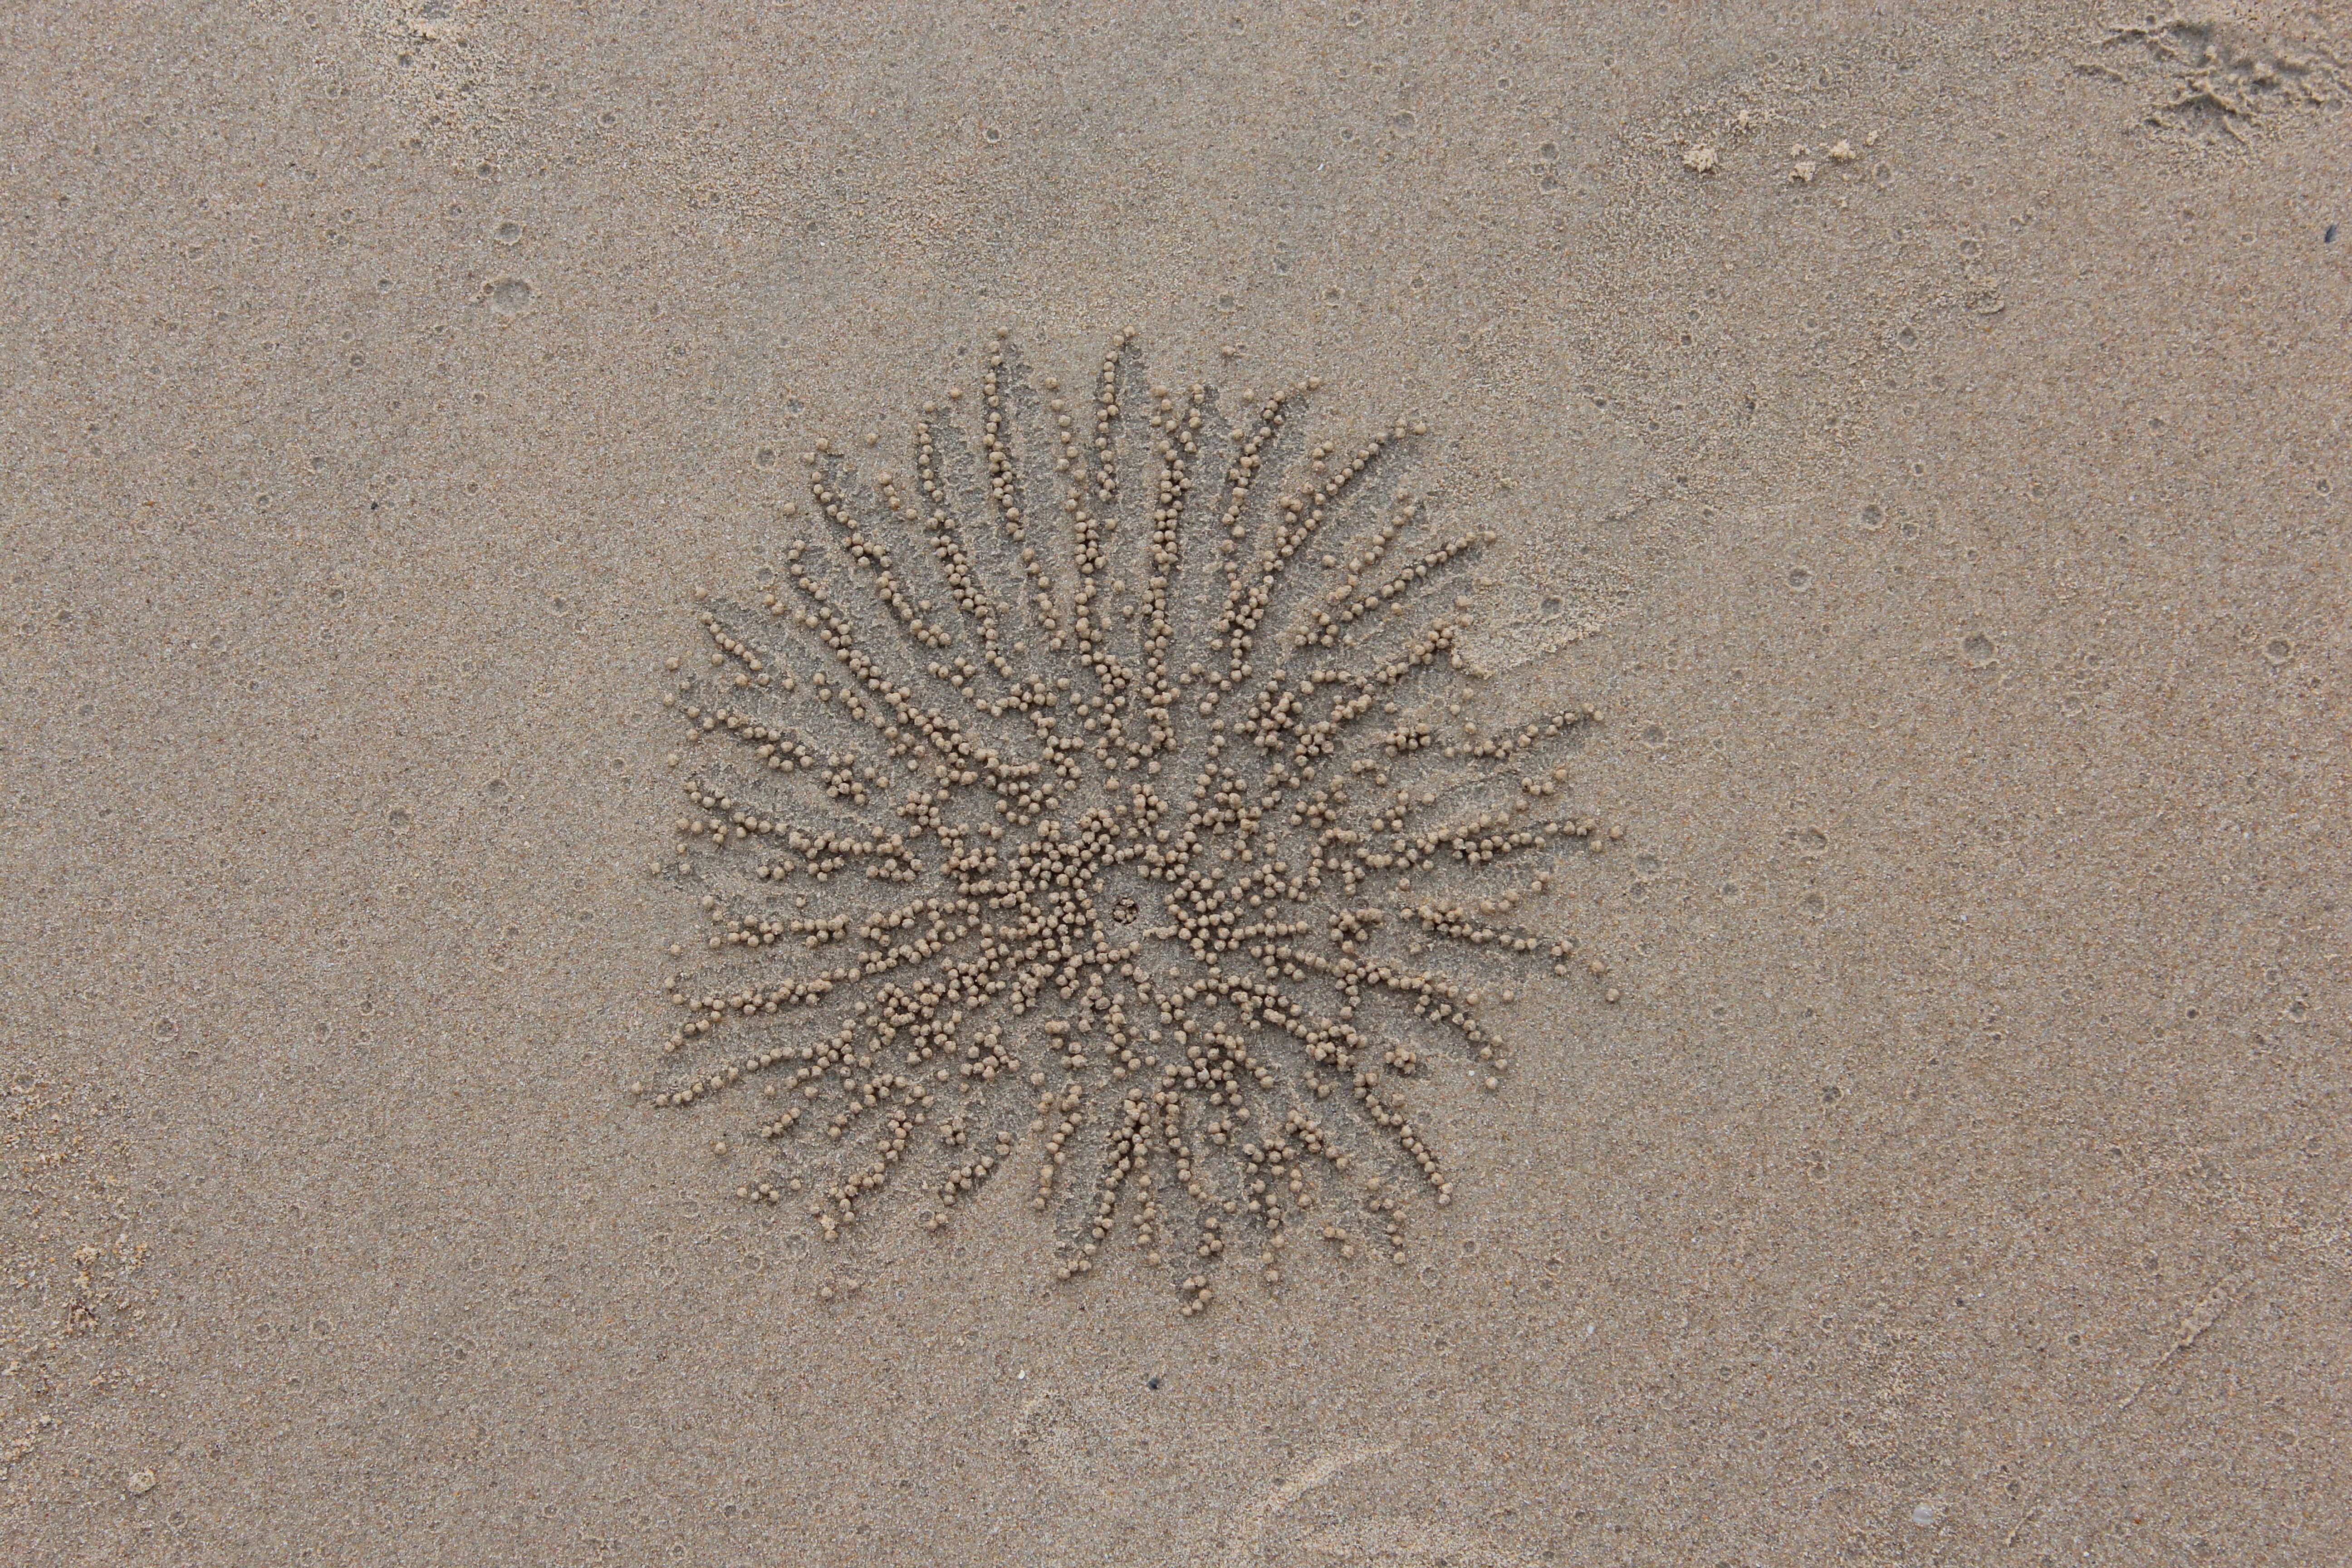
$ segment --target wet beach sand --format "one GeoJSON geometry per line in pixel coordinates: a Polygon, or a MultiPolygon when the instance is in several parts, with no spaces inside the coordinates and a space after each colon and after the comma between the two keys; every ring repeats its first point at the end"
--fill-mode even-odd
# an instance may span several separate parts
{"type": "Polygon", "coordinates": [[[5,922],[6,1207],[0,1214],[0,1560],[103,1563],[1807,1564],[2335,1563],[2352,1553],[2352,1238],[2347,1220],[2347,346],[2352,36],[2330,7],[1554,11],[1441,5],[498,7],[418,0],[334,7],[16,9],[0,22],[5,128],[5,922]],[[835,1015],[782,990],[864,939],[810,923],[929,898],[840,972],[846,999],[982,951],[975,987],[1131,940],[1142,956],[988,1001],[950,1042],[934,1017],[835,1015]],[[1370,693],[1360,770],[1292,762],[1312,714],[1250,708],[1277,658],[1370,693]],[[949,938],[946,845],[1028,856],[1034,926],[949,938]],[[1069,774],[947,778],[941,730],[890,705],[914,689],[994,745],[1071,742],[1069,774]],[[1000,530],[960,577],[917,516],[1030,504],[1043,565],[1000,530]],[[1297,615],[1362,613],[1296,657],[1225,607],[1230,562],[1297,615]],[[1487,764],[1533,719],[1517,807],[1377,795],[1487,764]],[[1142,650],[1129,676],[1171,716],[1166,770],[1090,653],[1108,626],[1142,650]],[[1182,856],[1198,902],[1160,920],[1124,849],[1182,856]],[[1033,706],[982,711],[989,599],[1033,706]],[[1294,935],[1234,934],[1292,904],[1244,875],[1322,877],[1294,935]],[[1154,590],[1145,532],[1181,499],[1192,554],[1154,590]],[[856,843],[822,847],[761,805],[789,784],[856,843]],[[1018,489],[990,484],[989,388],[1017,428],[1018,489]],[[1098,574],[1055,552],[1095,512],[1121,518],[1098,574]],[[888,544],[907,605],[873,592],[845,531],[888,544]],[[1379,660],[1442,625],[1393,716],[1379,660]],[[1146,781],[1175,815],[1076,817],[1146,781]],[[1223,558],[1228,469],[1263,479],[1223,558]],[[814,737],[841,715],[872,744],[853,764],[814,737]],[[1394,844],[1460,808],[1412,866],[1394,844]],[[1099,1238],[1093,1194],[1134,1165],[1099,1238]],[[1462,985],[1405,992],[1454,952],[1462,985]]]}

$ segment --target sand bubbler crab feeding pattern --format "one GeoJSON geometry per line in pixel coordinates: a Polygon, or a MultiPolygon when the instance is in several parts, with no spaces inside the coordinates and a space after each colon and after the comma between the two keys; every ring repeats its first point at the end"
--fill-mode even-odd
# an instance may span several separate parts
{"type": "Polygon", "coordinates": [[[1211,388],[1150,384],[1122,332],[1084,390],[1028,374],[1000,329],[976,381],[922,408],[904,468],[823,441],[803,454],[806,496],[782,500],[778,564],[742,599],[697,591],[698,650],[673,660],[663,703],[689,728],[676,851],[656,869],[699,891],[695,968],[663,986],[683,1016],[645,1101],[703,1121],[714,1151],[753,1159],[740,1200],[801,1208],[833,1240],[902,1194],[929,1230],[960,1224],[1000,1181],[1056,1225],[1059,1279],[1092,1274],[1119,1244],[1178,1279],[1184,1313],[1208,1306],[1216,1259],[1245,1253],[1274,1285],[1298,1247],[1403,1262],[1410,1207],[1452,1202],[1453,1173],[1412,1112],[1412,1088],[1447,1072],[1495,1091],[1510,1063],[1486,1015],[1533,977],[1606,971],[1516,918],[1614,832],[1564,809],[1570,754],[1598,713],[1574,707],[1490,729],[1466,706],[1481,676],[1457,645],[1470,561],[1492,535],[1444,528],[1401,478],[1421,426],[1397,422],[1349,441],[1301,434],[1318,380],[1253,395],[1229,432],[1211,388]]]}

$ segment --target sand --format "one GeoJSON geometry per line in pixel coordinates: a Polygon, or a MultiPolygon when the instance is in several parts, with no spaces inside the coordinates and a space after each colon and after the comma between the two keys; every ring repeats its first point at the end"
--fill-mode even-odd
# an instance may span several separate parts
{"type": "Polygon", "coordinates": [[[435,4],[12,11],[0,26],[5,146],[5,994],[8,999],[0,1561],[140,1563],[2312,1563],[2352,1556],[2352,1237],[2347,1237],[2347,32],[2326,5],[2156,19],[2076,4],[1895,14],[1365,5],[506,7],[435,4]],[[1492,1094],[1452,1062],[1412,1090],[1455,1199],[1414,1212],[1403,1266],[1303,1243],[1279,1286],[1229,1268],[1202,1313],[1129,1247],[1073,1282],[1014,1177],[934,1236],[887,1204],[829,1247],[798,1209],[734,1197],[769,1157],[730,1103],[662,1110],[629,1087],[669,1072],[671,946],[706,929],[669,857],[683,763],[662,663],[708,653],[692,592],[756,596],[815,439],[905,446],[915,410],[972,374],[1002,323],[1034,369],[1082,385],[1121,330],[1157,376],[1259,392],[1319,375],[1315,427],[1350,439],[1397,415],[1430,423],[1411,470],[1445,521],[1496,532],[1472,567],[1463,637],[1498,713],[1576,702],[1601,713],[1568,780],[1574,808],[1623,830],[1525,916],[1611,971],[1538,980],[1491,1021],[1517,1059],[1492,1094]]]}

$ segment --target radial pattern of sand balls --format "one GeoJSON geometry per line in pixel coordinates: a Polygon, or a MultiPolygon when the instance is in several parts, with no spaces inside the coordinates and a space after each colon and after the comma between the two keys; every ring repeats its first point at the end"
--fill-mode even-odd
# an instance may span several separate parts
{"type": "Polygon", "coordinates": [[[1498,1089],[1510,1057],[1482,1015],[1541,974],[1604,976],[1606,967],[1521,926],[1519,911],[1616,833],[1569,809],[1567,757],[1599,714],[1583,707],[1483,723],[1458,636],[1470,562],[1491,535],[1442,526],[1404,480],[1420,425],[1395,422],[1348,439],[1308,433],[1315,379],[1222,407],[1212,388],[1151,383],[1123,332],[1083,389],[1030,374],[1001,330],[976,380],[921,409],[898,467],[877,435],[800,454],[804,489],[782,500],[779,547],[738,596],[697,590],[697,650],[670,661],[662,702],[687,728],[676,850],[655,868],[694,889],[703,921],[664,991],[682,1015],[646,1102],[694,1117],[714,1151],[754,1158],[740,1200],[794,1207],[832,1240],[903,1196],[929,1230],[961,1225],[1000,1181],[1055,1226],[1059,1279],[1088,1276],[1121,1247],[1177,1280],[1184,1313],[1208,1306],[1217,1261],[1231,1253],[1278,1285],[1297,1248],[1403,1263],[1410,1210],[1452,1202],[1454,1171],[1413,1113],[1414,1088],[1443,1071],[1498,1089]]]}

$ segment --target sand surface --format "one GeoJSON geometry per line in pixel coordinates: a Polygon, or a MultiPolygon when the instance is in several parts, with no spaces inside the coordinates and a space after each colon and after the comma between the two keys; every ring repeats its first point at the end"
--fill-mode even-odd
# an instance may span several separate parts
{"type": "MultiPolygon", "coordinates": [[[[2352,1557],[2352,1235],[2347,1229],[2347,341],[2352,36],[2334,5],[2157,18],[2085,5],[1724,12],[1387,4],[558,6],[12,6],[0,20],[0,399],[6,561],[0,990],[6,997],[0,1562],[118,1563],[1277,1564],[2335,1563],[2352,1557]],[[1348,448],[1395,416],[1428,423],[1395,468],[1443,528],[1496,533],[1455,578],[1478,717],[1590,706],[1563,798],[1599,826],[1516,918],[1578,959],[1483,1015],[1513,1059],[1492,1093],[1459,1052],[1400,1082],[1454,1200],[1415,1187],[1402,1264],[1301,1235],[1279,1285],[1223,1259],[1206,1310],[1122,1240],[1082,1279],[1027,1199],[1040,1133],[937,1235],[907,1177],[830,1245],[800,1205],[734,1195],[782,1172],[742,1089],[656,1107],[698,1058],[665,983],[709,972],[700,842],[677,871],[681,783],[723,749],[660,702],[712,652],[693,593],[747,606],[779,584],[814,442],[908,473],[917,410],[978,376],[1002,324],[1026,371],[1086,396],[1116,333],[1149,379],[1221,388],[1215,459],[1243,399],[1318,375],[1307,427],[1348,448]]],[[[1101,1152],[1091,1121],[1062,1179],[1082,1194],[1101,1152]]]]}

